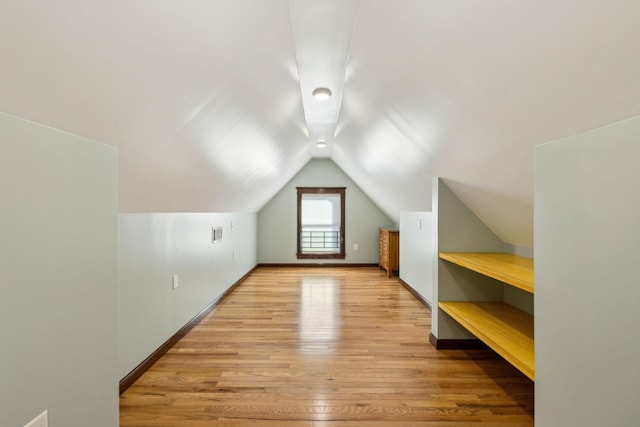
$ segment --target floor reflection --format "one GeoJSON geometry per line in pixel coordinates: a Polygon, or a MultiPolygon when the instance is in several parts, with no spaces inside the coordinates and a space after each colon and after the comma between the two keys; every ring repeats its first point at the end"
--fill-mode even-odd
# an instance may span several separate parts
{"type": "Polygon", "coordinates": [[[330,344],[339,338],[340,328],[340,289],[339,284],[335,279],[316,277],[302,278],[300,313],[300,348],[304,351],[325,351],[331,349],[330,344]]]}

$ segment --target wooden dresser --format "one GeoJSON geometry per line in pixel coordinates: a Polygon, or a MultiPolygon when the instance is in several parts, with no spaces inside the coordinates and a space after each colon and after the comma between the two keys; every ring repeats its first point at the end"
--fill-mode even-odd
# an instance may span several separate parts
{"type": "Polygon", "coordinates": [[[383,228],[379,228],[379,267],[385,269],[387,273],[387,277],[391,277],[392,272],[396,270],[399,274],[399,230],[394,230],[383,228]]]}

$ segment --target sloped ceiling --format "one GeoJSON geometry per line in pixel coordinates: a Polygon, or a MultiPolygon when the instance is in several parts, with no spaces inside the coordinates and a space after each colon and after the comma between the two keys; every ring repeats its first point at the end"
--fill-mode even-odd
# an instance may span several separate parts
{"type": "Polygon", "coordinates": [[[629,0],[491,0],[367,0],[343,2],[355,15],[343,25],[327,21],[327,29],[343,32],[349,45],[335,133],[326,151],[318,151],[307,129],[296,53],[304,49],[300,26],[290,21],[305,10],[303,0],[187,0],[177,2],[150,0],[32,0],[0,0],[0,110],[120,148],[120,210],[126,212],[211,211],[257,211],[313,156],[331,157],[390,217],[397,220],[402,210],[431,210],[431,177],[440,176],[506,242],[531,245],[533,232],[533,146],[640,114],[640,2],[629,0]]]}

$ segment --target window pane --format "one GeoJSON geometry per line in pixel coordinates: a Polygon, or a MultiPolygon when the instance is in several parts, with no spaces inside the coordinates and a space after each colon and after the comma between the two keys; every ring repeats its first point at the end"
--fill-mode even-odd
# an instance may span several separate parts
{"type": "Polygon", "coordinates": [[[325,226],[332,225],[339,226],[340,218],[340,199],[339,195],[303,195],[302,200],[302,217],[301,219],[302,225],[320,225],[325,226]]]}
{"type": "Polygon", "coordinates": [[[302,252],[313,253],[340,253],[340,194],[305,194],[302,196],[301,207],[302,212],[301,219],[302,226],[301,235],[301,248],[302,252]]]}

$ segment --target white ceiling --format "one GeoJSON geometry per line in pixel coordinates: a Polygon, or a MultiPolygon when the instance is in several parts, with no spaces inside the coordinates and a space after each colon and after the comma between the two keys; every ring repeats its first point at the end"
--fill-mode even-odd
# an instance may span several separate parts
{"type": "MultiPolygon", "coordinates": [[[[533,147],[551,140],[640,114],[640,3],[636,0],[447,0],[366,0],[344,2],[340,22],[326,22],[325,33],[340,32],[339,37],[313,36],[313,26],[300,25],[300,13],[310,19],[303,0],[107,0],[98,1],[76,0],[0,0],[0,110],[120,148],[120,205],[123,212],[210,211],[257,211],[313,156],[330,156],[389,216],[397,220],[401,210],[431,210],[431,177],[445,177],[454,191],[508,243],[532,245],[533,147]],[[301,51],[338,49],[336,40],[347,45],[344,80],[341,84],[335,135],[327,152],[319,153],[309,132],[303,102],[309,67],[300,67],[301,51]]],[[[340,0],[330,2],[340,8],[340,0]]]]}

